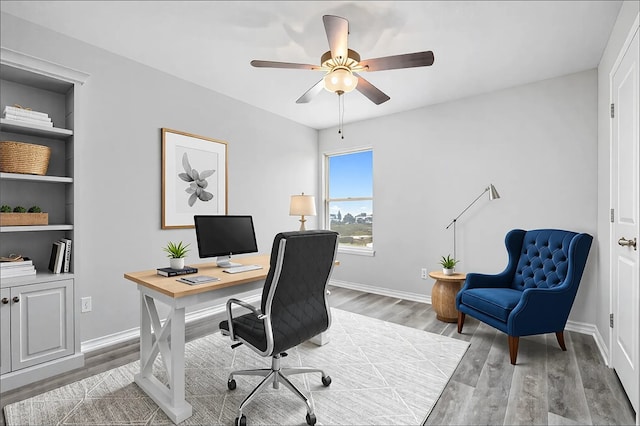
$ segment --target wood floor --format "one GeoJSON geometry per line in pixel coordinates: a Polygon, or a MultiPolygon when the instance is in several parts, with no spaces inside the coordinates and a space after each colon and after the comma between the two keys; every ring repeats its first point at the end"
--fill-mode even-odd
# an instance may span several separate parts
{"type": "MultiPolygon", "coordinates": [[[[426,422],[427,425],[444,424],[483,424],[488,425],[545,424],[607,424],[630,425],[635,423],[635,415],[614,371],[606,367],[592,338],[578,333],[565,332],[567,352],[560,351],[554,334],[521,338],[517,366],[510,365],[507,336],[467,316],[462,335],[457,333],[456,325],[438,321],[430,305],[360,292],[332,286],[330,300],[333,307],[471,342],[470,347],[426,422]]],[[[1,407],[133,361],[138,358],[138,340],[87,354],[85,368],[0,395],[1,407]]],[[[187,341],[216,331],[218,321],[209,319],[189,323],[187,330],[187,341]]],[[[4,426],[4,416],[0,416],[0,426],[4,426]]]]}

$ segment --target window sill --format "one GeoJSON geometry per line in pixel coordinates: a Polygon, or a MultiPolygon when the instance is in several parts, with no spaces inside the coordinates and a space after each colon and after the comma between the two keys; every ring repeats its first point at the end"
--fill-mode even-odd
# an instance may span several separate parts
{"type": "Polygon", "coordinates": [[[338,253],[343,254],[350,254],[362,256],[367,256],[371,257],[375,256],[375,250],[374,250],[370,248],[363,248],[345,247],[339,246],[338,249],[338,253]]]}

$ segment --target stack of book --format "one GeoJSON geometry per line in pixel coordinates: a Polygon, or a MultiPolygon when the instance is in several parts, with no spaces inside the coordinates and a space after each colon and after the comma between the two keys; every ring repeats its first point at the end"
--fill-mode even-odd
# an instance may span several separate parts
{"type": "Polygon", "coordinates": [[[53,243],[52,248],[49,265],[49,270],[55,274],[70,272],[70,268],[72,244],[72,240],[64,238],[53,243]]]}
{"type": "Polygon", "coordinates": [[[171,277],[181,275],[185,275],[197,273],[198,269],[190,266],[186,266],[182,269],[176,269],[168,267],[164,268],[157,268],[157,274],[167,277],[171,277]]]}
{"type": "Polygon", "coordinates": [[[32,276],[36,274],[36,271],[32,261],[32,260],[25,258],[23,260],[17,261],[12,261],[0,262],[0,278],[11,278],[27,276],[32,276]]]}
{"type": "Polygon", "coordinates": [[[15,106],[6,106],[3,112],[3,118],[27,124],[30,124],[40,126],[53,127],[53,123],[47,113],[39,112],[26,109],[15,106]]]}

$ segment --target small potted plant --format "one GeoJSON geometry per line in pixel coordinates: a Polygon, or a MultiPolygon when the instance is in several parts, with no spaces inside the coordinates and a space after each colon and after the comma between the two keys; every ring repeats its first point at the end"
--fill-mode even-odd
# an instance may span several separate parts
{"type": "Polygon", "coordinates": [[[190,244],[184,245],[181,240],[180,243],[168,242],[167,246],[162,249],[168,253],[168,257],[170,258],[170,267],[174,269],[184,269],[185,265],[185,258],[189,250],[188,248],[190,244]]]}
{"type": "Polygon", "coordinates": [[[459,261],[454,259],[449,255],[447,255],[447,257],[442,256],[440,262],[440,263],[442,267],[443,274],[448,275],[453,275],[454,273],[455,266],[459,261]]]}
{"type": "Polygon", "coordinates": [[[27,210],[24,206],[17,206],[14,208],[8,205],[2,205],[0,208],[0,226],[23,226],[44,225],[48,225],[48,213],[43,213],[40,207],[36,206],[33,206],[27,210]]]}

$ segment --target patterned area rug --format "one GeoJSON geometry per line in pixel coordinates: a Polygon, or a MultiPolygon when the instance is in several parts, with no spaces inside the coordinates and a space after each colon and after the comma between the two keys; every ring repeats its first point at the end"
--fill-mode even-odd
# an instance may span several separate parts
{"type": "MultiPolygon", "coordinates": [[[[282,366],[311,366],[324,369],[332,378],[331,386],[323,387],[318,373],[291,376],[291,381],[313,399],[318,424],[343,425],[384,425],[419,424],[425,421],[468,347],[468,343],[450,338],[332,308],[332,326],[329,331],[329,343],[321,347],[308,342],[288,351],[288,356],[282,359],[282,366]]],[[[7,425],[169,425],[173,424],[156,405],[133,381],[133,375],[139,371],[139,362],[134,362],[5,407],[7,425]]],[[[239,404],[262,378],[236,375],[237,389],[229,391],[226,385],[229,372],[236,369],[270,367],[270,358],[262,358],[243,346],[231,350],[229,338],[216,333],[186,344],[186,399],[193,407],[193,415],[180,424],[189,425],[231,425],[236,417],[239,404]]],[[[269,388],[244,411],[248,424],[305,424],[306,406],[283,386],[278,389],[269,388]]],[[[153,373],[161,380],[165,378],[161,360],[157,360],[153,373]]]]}

